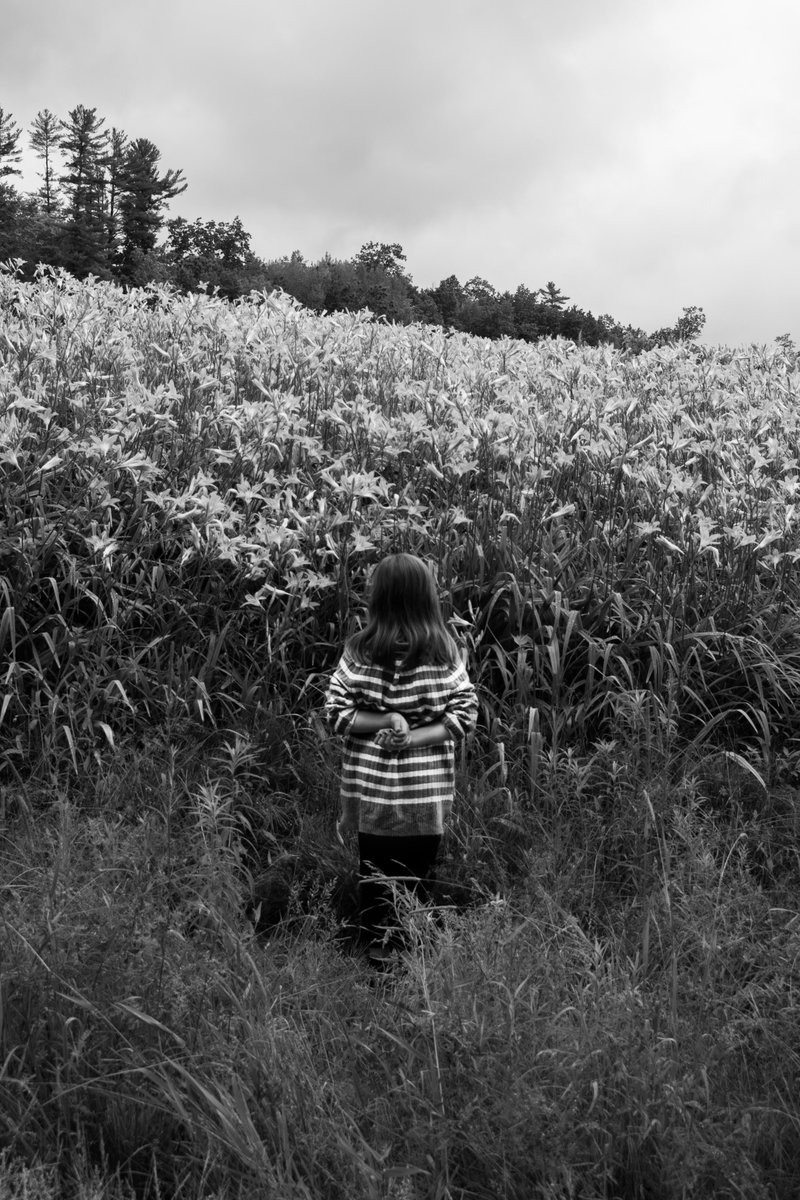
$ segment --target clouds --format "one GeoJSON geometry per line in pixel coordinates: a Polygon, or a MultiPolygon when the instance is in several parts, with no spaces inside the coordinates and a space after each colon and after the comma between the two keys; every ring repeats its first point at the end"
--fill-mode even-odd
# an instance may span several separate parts
{"type": "Polygon", "coordinates": [[[673,0],[669,7],[626,0],[587,5],[584,0],[509,0],[492,7],[469,0],[408,0],[401,6],[367,0],[227,0],[140,0],[111,6],[98,0],[5,0],[7,35],[0,50],[1,103],[26,128],[42,106],[64,115],[79,102],[94,107],[113,125],[157,142],[166,167],[182,167],[190,187],[171,207],[174,214],[227,220],[238,214],[266,258],[300,248],[313,259],[326,251],[349,258],[369,238],[403,242],[415,281],[430,285],[446,275],[483,275],[501,289],[553,279],[581,305],[650,327],[671,322],[688,303],[707,307],[710,338],[726,341],[768,340],[797,322],[797,222],[793,198],[800,180],[794,140],[800,109],[793,57],[800,17],[790,0],[768,0],[756,10],[744,0],[673,0]],[[755,304],[756,275],[770,303],[755,304]]]}
{"type": "Polygon", "coordinates": [[[334,222],[360,223],[378,218],[411,229],[419,222],[452,212],[455,207],[479,205],[521,182],[527,171],[528,126],[536,109],[535,66],[523,52],[512,56],[495,33],[488,13],[472,26],[459,24],[456,6],[406,5],[395,18],[389,6],[350,3],[330,6],[304,5],[325,19],[283,32],[289,54],[267,57],[263,73],[244,80],[237,92],[240,111],[253,113],[252,122],[229,130],[240,148],[240,161],[250,160],[249,192],[276,189],[302,213],[326,215],[334,222]],[[248,154],[249,129],[259,125],[265,150],[263,157],[248,154]]]}

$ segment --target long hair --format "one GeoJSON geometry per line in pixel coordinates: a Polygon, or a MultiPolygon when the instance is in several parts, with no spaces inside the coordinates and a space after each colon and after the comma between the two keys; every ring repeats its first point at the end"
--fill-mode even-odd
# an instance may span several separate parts
{"type": "Polygon", "coordinates": [[[408,669],[423,664],[445,664],[458,662],[458,649],[444,622],[433,576],[426,564],[417,557],[404,552],[383,558],[376,567],[371,580],[368,599],[368,618],[365,628],[348,639],[348,649],[356,660],[386,667],[394,666],[397,656],[401,657],[401,668],[408,669]]]}

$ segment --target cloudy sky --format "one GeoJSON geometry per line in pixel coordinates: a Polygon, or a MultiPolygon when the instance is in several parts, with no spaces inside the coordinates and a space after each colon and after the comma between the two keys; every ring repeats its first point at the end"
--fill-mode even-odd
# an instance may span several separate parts
{"type": "MultiPolygon", "coordinates": [[[[165,168],[182,168],[190,187],[172,202],[170,214],[227,221],[239,215],[259,256],[352,257],[367,239],[402,243],[414,282],[426,287],[453,273],[463,282],[478,274],[500,290],[542,286],[551,279],[580,307],[649,329],[674,322],[686,305],[702,305],[708,317],[704,340],[732,344],[770,341],[787,331],[800,341],[800,6],[793,0],[401,0],[0,0],[0,104],[26,131],[40,108],[64,116],[78,104],[96,108],[107,124],[156,142],[165,168]]],[[[36,185],[32,161],[23,186],[36,185]]]]}

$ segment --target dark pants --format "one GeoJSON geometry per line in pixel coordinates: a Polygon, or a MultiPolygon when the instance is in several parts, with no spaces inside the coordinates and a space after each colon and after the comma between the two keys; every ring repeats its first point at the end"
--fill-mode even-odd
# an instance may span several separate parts
{"type": "Polygon", "coordinates": [[[388,932],[388,944],[398,948],[402,943],[401,926],[394,900],[395,890],[403,888],[424,902],[429,902],[435,863],[441,841],[441,835],[383,836],[359,833],[360,881],[360,911],[362,931],[373,941],[383,941],[388,932]]]}

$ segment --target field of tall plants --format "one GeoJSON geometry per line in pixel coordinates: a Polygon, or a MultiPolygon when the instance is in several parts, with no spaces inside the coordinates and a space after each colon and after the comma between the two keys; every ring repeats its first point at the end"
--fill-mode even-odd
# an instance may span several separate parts
{"type": "Polygon", "coordinates": [[[636,356],[563,342],[487,341],[423,326],[393,327],[361,314],[314,315],[278,293],[231,302],[155,287],[133,292],[44,269],[32,284],[0,272],[0,888],[0,1193],[16,1200],[107,1197],[465,1200],[736,1197],[789,1199],[800,1192],[798,814],[800,659],[800,366],[789,342],[769,349],[664,348],[636,356]],[[335,844],[338,747],[318,718],[327,675],[361,614],[368,571],[384,552],[419,553],[435,566],[445,608],[480,693],[479,731],[461,756],[454,823],[445,841],[435,911],[407,909],[411,949],[393,977],[373,978],[352,932],[355,849],[335,844]]]}

